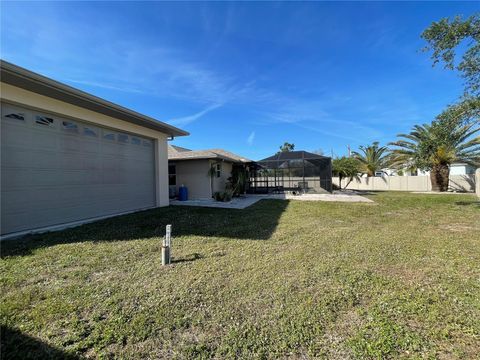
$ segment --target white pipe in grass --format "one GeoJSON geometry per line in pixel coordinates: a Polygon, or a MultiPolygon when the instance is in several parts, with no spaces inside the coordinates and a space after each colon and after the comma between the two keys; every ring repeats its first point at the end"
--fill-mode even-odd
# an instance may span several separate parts
{"type": "Polygon", "coordinates": [[[162,266],[163,266],[171,264],[170,247],[171,249],[171,225],[167,225],[166,228],[166,234],[163,239],[162,248],[162,266]]]}

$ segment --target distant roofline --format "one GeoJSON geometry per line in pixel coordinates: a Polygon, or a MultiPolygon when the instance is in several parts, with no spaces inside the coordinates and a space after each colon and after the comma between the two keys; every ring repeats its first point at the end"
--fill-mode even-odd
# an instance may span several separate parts
{"type": "Polygon", "coordinates": [[[295,150],[293,151],[283,152],[279,152],[266,158],[257,161],[258,163],[262,162],[271,161],[283,161],[297,159],[331,159],[331,157],[326,156],[313,153],[302,150],[295,150]],[[291,159],[283,159],[282,160],[281,155],[294,155],[292,154],[302,155],[302,157],[295,158],[291,159]]]}
{"type": "Polygon", "coordinates": [[[1,82],[11,85],[46,96],[77,106],[134,124],[161,132],[173,137],[178,136],[188,136],[188,132],[168,124],[126,108],[103,99],[62,83],[26,69],[3,60],[0,60],[1,82]]]}
{"type": "Polygon", "coordinates": [[[235,163],[241,163],[245,164],[252,163],[253,161],[230,152],[223,149],[213,149],[197,150],[179,151],[175,148],[186,149],[173,145],[169,144],[168,160],[173,161],[203,160],[212,159],[218,159],[235,163]]]}

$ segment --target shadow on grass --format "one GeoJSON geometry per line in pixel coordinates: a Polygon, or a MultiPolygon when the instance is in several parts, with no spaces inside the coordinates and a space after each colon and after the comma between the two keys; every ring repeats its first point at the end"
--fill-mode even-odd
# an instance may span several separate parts
{"type": "Polygon", "coordinates": [[[456,204],[454,205],[465,206],[471,206],[480,208],[480,201],[458,201],[454,203],[456,204]]]}
{"type": "Polygon", "coordinates": [[[0,359],[20,359],[24,360],[33,359],[62,359],[69,360],[80,359],[80,357],[70,354],[60,349],[55,348],[45,343],[40,340],[25,334],[16,329],[11,328],[7,326],[1,325],[1,336],[0,359]]]}
{"type": "Polygon", "coordinates": [[[30,235],[20,239],[14,239],[1,242],[1,257],[30,255],[35,249],[68,243],[117,241],[136,240],[164,236],[166,224],[172,224],[172,237],[186,236],[221,237],[236,239],[263,240],[269,239],[277,227],[280,217],[289,204],[289,200],[262,200],[243,210],[184,206],[173,206],[144,211],[102,220],[66,230],[34,235],[30,235]]]}
{"type": "Polygon", "coordinates": [[[171,262],[174,264],[188,262],[192,262],[201,259],[205,258],[205,256],[201,254],[197,253],[194,253],[187,256],[181,258],[177,258],[173,257],[171,262]]]}

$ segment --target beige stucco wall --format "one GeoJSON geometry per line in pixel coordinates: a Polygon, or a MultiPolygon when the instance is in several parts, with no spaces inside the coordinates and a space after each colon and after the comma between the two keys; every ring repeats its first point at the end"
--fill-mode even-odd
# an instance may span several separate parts
{"type": "Polygon", "coordinates": [[[220,162],[222,169],[220,178],[215,177],[211,178],[208,174],[210,167],[217,163],[216,161],[204,159],[206,160],[193,160],[171,161],[171,164],[175,164],[176,168],[176,189],[177,195],[180,186],[183,184],[188,188],[188,198],[193,200],[198,199],[210,199],[212,196],[212,186],[213,188],[213,192],[223,192],[228,178],[231,176],[232,164],[228,162],[220,162]]]}
{"type": "Polygon", "coordinates": [[[168,187],[168,166],[167,135],[163,133],[133,124],[101,114],[57,100],[22,89],[5,83],[0,83],[0,88],[2,101],[22,106],[23,105],[34,109],[51,113],[56,115],[94,124],[100,125],[114,129],[136,134],[151,138],[155,141],[155,157],[156,167],[155,171],[156,179],[156,206],[169,206],[168,187]]]}
{"type": "Polygon", "coordinates": [[[179,187],[183,184],[188,188],[188,195],[189,199],[210,199],[212,195],[211,191],[210,178],[208,175],[209,165],[209,160],[190,160],[186,161],[178,161],[173,163],[176,165],[176,185],[177,195],[179,187]]]}
{"type": "MultiPolygon", "coordinates": [[[[221,176],[217,178],[218,177],[213,177],[213,191],[216,192],[221,192],[225,191],[225,188],[227,181],[228,178],[231,177],[232,167],[232,163],[221,161],[223,162],[219,162],[221,165],[221,176]]],[[[210,161],[211,165],[212,165],[217,162],[214,161],[210,161]]]]}

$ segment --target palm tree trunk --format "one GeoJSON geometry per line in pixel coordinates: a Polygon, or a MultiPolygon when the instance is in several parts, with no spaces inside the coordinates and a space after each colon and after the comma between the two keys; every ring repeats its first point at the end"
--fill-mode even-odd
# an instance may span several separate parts
{"type": "Polygon", "coordinates": [[[432,168],[430,175],[431,183],[432,187],[432,191],[443,192],[447,191],[448,190],[449,180],[449,166],[447,165],[437,165],[432,168]]]}

